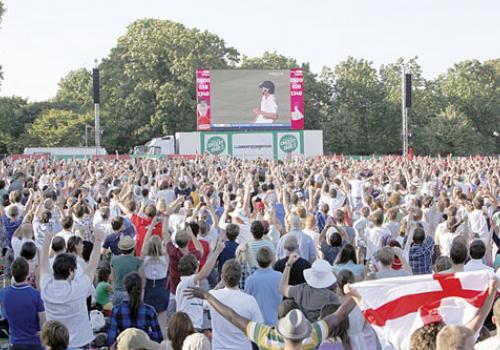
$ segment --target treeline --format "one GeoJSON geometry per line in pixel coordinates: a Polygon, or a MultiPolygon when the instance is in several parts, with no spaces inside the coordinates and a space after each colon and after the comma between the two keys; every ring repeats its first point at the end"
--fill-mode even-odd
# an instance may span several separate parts
{"type": "MultiPolygon", "coordinates": [[[[306,129],[324,129],[325,152],[351,154],[387,154],[401,152],[401,60],[378,67],[368,60],[350,57],[331,68],[325,67],[320,74],[311,73],[310,66],[275,52],[252,58],[241,54],[235,48],[227,46],[223,39],[209,32],[186,27],[181,24],[163,20],[146,19],[133,22],[100,65],[101,79],[101,121],[103,129],[102,144],[110,150],[115,149],[124,152],[132,146],[144,143],[153,137],[184,131],[195,131],[195,70],[199,67],[218,69],[282,69],[302,67],[305,73],[305,113],[306,129]]],[[[459,62],[434,80],[425,80],[416,57],[406,62],[408,70],[413,74],[413,104],[409,113],[410,143],[417,154],[500,154],[500,59],[481,62],[474,60],[459,62]]],[[[19,97],[0,97],[0,153],[20,152],[26,146],[76,146],[84,144],[85,123],[93,126],[92,84],[91,72],[85,69],[77,69],[61,79],[56,96],[49,101],[30,103],[19,97]]],[[[94,142],[90,131],[89,145],[94,142]]]]}

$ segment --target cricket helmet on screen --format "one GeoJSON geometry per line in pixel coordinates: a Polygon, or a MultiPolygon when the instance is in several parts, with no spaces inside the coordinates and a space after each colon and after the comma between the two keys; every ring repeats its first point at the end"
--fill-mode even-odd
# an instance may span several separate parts
{"type": "Polygon", "coordinates": [[[267,81],[263,81],[259,86],[259,88],[264,89],[266,89],[268,93],[274,94],[275,88],[275,86],[273,82],[271,81],[265,80],[267,81]]]}

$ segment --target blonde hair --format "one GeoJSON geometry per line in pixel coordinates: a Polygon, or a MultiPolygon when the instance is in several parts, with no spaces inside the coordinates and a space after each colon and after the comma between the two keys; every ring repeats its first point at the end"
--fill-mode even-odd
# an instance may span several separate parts
{"type": "Polygon", "coordinates": [[[463,347],[469,338],[474,336],[474,333],[468,328],[463,326],[451,325],[447,325],[438,333],[436,341],[436,350],[467,350],[463,347]]]}
{"type": "Polygon", "coordinates": [[[306,217],[305,222],[305,227],[310,229],[314,229],[316,225],[316,221],[314,216],[310,214],[309,213],[306,217]]]}
{"type": "Polygon", "coordinates": [[[161,238],[157,235],[153,235],[147,244],[146,251],[146,256],[148,256],[154,258],[158,258],[163,255],[162,242],[161,238]]]}

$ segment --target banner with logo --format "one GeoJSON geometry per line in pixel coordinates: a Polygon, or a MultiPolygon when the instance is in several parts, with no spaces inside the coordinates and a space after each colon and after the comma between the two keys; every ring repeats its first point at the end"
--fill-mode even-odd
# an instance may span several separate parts
{"type": "Polygon", "coordinates": [[[296,130],[304,130],[304,94],[303,73],[303,69],[290,69],[290,97],[291,101],[290,105],[291,121],[291,129],[296,130]]]}
{"type": "Polygon", "coordinates": [[[303,154],[303,149],[304,147],[302,137],[300,132],[280,132],[276,134],[277,138],[277,159],[283,159],[285,158],[303,154]]]}
{"type": "Polygon", "coordinates": [[[205,131],[210,129],[211,119],[210,106],[210,70],[206,69],[198,69],[196,73],[197,108],[197,130],[200,131],[205,130],[205,131]]]}
{"type": "Polygon", "coordinates": [[[228,138],[229,138],[228,134],[220,133],[222,134],[215,134],[209,133],[204,135],[204,139],[202,143],[202,153],[207,153],[214,156],[225,156],[230,154],[229,149],[228,138]]]}

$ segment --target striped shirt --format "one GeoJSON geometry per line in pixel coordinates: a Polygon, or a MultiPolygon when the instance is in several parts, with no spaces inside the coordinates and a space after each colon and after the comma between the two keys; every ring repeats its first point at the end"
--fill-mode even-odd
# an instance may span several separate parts
{"type": "MultiPolygon", "coordinates": [[[[247,326],[246,331],[247,337],[258,346],[260,350],[283,350],[285,346],[284,338],[279,334],[276,328],[268,326],[262,323],[258,323],[250,321],[247,326]]],[[[328,337],[329,331],[328,325],[323,321],[312,323],[312,328],[310,336],[308,338],[304,339],[302,343],[304,350],[311,350],[315,349],[320,345],[322,341],[328,337]]]]}
{"type": "Polygon", "coordinates": [[[249,241],[248,240],[247,244],[252,261],[248,263],[251,263],[252,267],[257,267],[257,263],[256,256],[257,252],[263,247],[268,247],[271,251],[273,255],[275,254],[275,250],[274,246],[272,242],[266,239],[255,240],[253,239],[249,241]]]}

